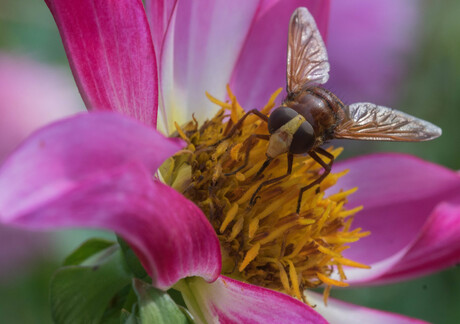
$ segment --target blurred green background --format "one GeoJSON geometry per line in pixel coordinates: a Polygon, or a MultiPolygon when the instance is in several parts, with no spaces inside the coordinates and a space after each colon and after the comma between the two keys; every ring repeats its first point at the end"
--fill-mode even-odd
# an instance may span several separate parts
{"type": "MultiPolygon", "coordinates": [[[[420,37],[420,41],[407,61],[409,68],[405,81],[399,86],[399,99],[395,107],[404,107],[404,111],[435,123],[443,129],[443,136],[436,141],[418,144],[394,143],[369,143],[357,145],[343,143],[346,149],[342,158],[371,152],[394,151],[410,153],[456,170],[460,169],[460,134],[459,130],[460,112],[460,1],[453,0],[423,2],[420,37]]],[[[437,274],[402,283],[369,288],[357,288],[345,290],[333,290],[332,296],[362,305],[407,315],[435,323],[460,323],[460,266],[437,274]]],[[[54,271],[59,265],[62,258],[87,237],[95,236],[95,232],[78,230],[57,233],[49,250],[41,260],[0,280],[0,323],[50,323],[47,286],[54,271]]],[[[67,62],[57,29],[44,1],[22,0],[0,0],[0,49],[13,53],[25,53],[32,58],[46,63],[67,67],[67,62]]],[[[110,234],[97,232],[98,236],[110,236],[110,234]]]]}

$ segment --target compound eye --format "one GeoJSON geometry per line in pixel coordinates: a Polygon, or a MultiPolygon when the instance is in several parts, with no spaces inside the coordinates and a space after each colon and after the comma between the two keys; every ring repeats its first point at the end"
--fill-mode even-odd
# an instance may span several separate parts
{"type": "Polygon", "coordinates": [[[305,121],[301,125],[295,133],[294,133],[292,142],[290,148],[290,152],[294,154],[300,154],[309,152],[313,146],[315,142],[315,136],[313,128],[309,122],[305,121]]]}
{"type": "Polygon", "coordinates": [[[280,106],[273,111],[269,117],[268,122],[268,129],[270,133],[271,134],[272,134],[281,127],[292,119],[298,115],[298,113],[294,110],[290,108],[282,106],[280,106]]]}

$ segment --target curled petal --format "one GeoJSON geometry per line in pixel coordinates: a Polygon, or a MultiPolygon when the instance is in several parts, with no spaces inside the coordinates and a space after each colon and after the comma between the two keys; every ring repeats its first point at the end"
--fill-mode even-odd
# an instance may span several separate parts
{"type": "Polygon", "coordinates": [[[160,74],[163,105],[161,112],[160,129],[164,129],[168,134],[174,130],[174,121],[180,125],[192,119],[192,112],[201,122],[217,108],[204,96],[206,91],[219,98],[224,98],[226,93],[226,86],[230,80],[231,74],[256,13],[259,1],[236,0],[232,1],[222,0],[204,0],[200,1],[178,1],[165,36],[160,68],[160,74]]]}
{"type": "Polygon", "coordinates": [[[415,0],[404,1],[394,0],[376,0],[372,1],[360,0],[352,0],[350,1],[332,1],[330,13],[329,40],[327,45],[331,67],[330,79],[326,86],[348,102],[347,103],[368,101],[382,104],[391,105],[396,92],[395,84],[401,81],[407,66],[405,59],[415,46],[417,26],[419,18],[420,2],[415,0]]]}
{"type": "Polygon", "coordinates": [[[287,1],[266,1],[271,5],[267,4],[265,10],[259,10],[232,74],[231,86],[242,106],[248,109],[263,107],[270,95],[277,89],[286,87],[286,73],[287,43],[289,20],[294,10],[298,7],[307,7],[312,14],[324,39],[326,40],[330,0],[289,0],[287,1]]]}
{"type": "Polygon", "coordinates": [[[341,178],[335,188],[349,189],[358,186],[358,191],[349,197],[348,207],[363,205],[364,209],[355,216],[353,225],[370,231],[371,235],[352,244],[352,248],[343,253],[347,257],[362,263],[372,265],[372,270],[356,269],[348,269],[347,275],[351,282],[360,282],[373,283],[385,280],[399,280],[412,276],[423,274],[453,265],[460,260],[459,247],[460,215],[459,211],[460,201],[460,177],[458,173],[434,164],[407,155],[397,154],[375,154],[338,163],[334,169],[337,172],[348,168],[350,172],[341,178]]]}
{"type": "Polygon", "coordinates": [[[214,283],[208,284],[199,278],[190,278],[180,282],[177,287],[183,294],[186,304],[193,315],[203,323],[313,323],[311,324],[328,323],[317,312],[307,305],[287,295],[271,290],[248,284],[222,276],[220,276],[214,283]]]}
{"type": "Polygon", "coordinates": [[[142,1],[138,0],[99,1],[87,0],[72,1],[60,0],[46,0],[58,26],[69,60],[75,78],[88,109],[117,111],[150,125],[156,126],[158,95],[157,69],[152,41],[142,1]]]}
{"type": "Polygon", "coordinates": [[[405,256],[387,272],[382,277],[378,278],[378,283],[398,281],[435,272],[454,265],[460,261],[460,199],[458,199],[456,204],[442,203],[435,208],[425,223],[420,235],[405,256]]]}
{"type": "Polygon", "coordinates": [[[3,206],[7,207],[2,214],[3,219],[9,215],[17,213],[21,205],[26,206],[35,202],[59,196],[63,190],[69,190],[76,183],[95,173],[101,173],[131,161],[138,161],[153,173],[166,158],[178,150],[181,146],[181,141],[174,139],[167,139],[149,127],[143,126],[134,120],[112,113],[83,114],[57,122],[40,130],[23,143],[16,152],[5,161],[0,171],[0,200],[3,206]]]}
{"type": "Polygon", "coordinates": [[[379,324],[393,323],[396,324],[420,324],[424,323],[428,324],[427,322],[417,319],[408,317],[393,313],[368,308],[344,302],[331,298],[328,299],[328,305],[325,306],[321,295],[308,291],[308,300],[312,305],[316,305],[315,309],[331,324],[352,324],[356,323],[379,324]]]}
{"type": "Polygon", "coordinates": [[[18,149],[5,163],[0,170],[0,220],[4,223],[30,229],[50,229],[68,227],[87,227],[113,230],[126,239],[136,252],[158,288],[166,289],[184,276],[201,276],[210,282],[220,274],[220,250],[218,240],[210,224],[199,209],[177,192],[153,179],[152,173],[164,159],[179,149],[182,145],[179,141],[165,138],[154,130],[135,121],[116,114],[96,113],[77,116],[51,125],[35,134],[18,149]]]}
{"type": "MultiPolygon", "coordinates": [[[[49,199],[33,206],[26,206],[27,210],[11,215],[5,220],[7,224],[35,230],[82,227],[112,230],[123,237],[133,248],[151,277],[155,286],[161,289],[167,289],[183,277],[192,276],[200,276],[209,281],[214,281],[220,272],[220,250],[218,241],[209,222],[197,207],[173,189],[150,178],[150,173],[143,167],[133,163],[95,175],[73,186],[71,190],[64,191],[55,199],[49,199]]],[[[4,212],[3,204],[0,204],[0,212],[4,212]]]]}
{"type": "Polygon", "coordinates": [[[0,162],[24,139],[34,130],[50,122],[83,110],[83,104],[78,96],[78,92],[70,77],[58,69],[23,58],[14,57],[0,53],[0,162]]]}

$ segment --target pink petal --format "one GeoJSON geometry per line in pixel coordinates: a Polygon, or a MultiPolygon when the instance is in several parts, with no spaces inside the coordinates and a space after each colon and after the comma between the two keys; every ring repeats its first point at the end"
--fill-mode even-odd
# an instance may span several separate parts
{"type": "Polygon", "coordinates": [[[378,283],[398,281],[424,275],[438,271],[456,264],[460,261],[460,204],[442,203],[436,207],[427,220],[418,238],[406,255],[393,268],[378,279],[378,283]]]}
{"type": "Polygon", "coordinates": [[[325,307],[322,296],[313,292],[308,291],[307,293],[309,302],[314,305],[316,305],[315,310],[319,312],[329,323],[333,324],[337,323],[344,324],[366,323],[367,324],[385,324],[389,323],[394,324],[403,324],[428,323],[421,320],[404,316],[397,314],[373,309],[344,302],[331,298],[328,299],[328,305],[325,307]]]}
{"type": "Polygon", "coordinates": [[[136,0],[101,1],[83,0],[76,1],[56,0],[46,0],[59,28],[72,70],[84,100],[89,109],[117,111],[137,119],[149,125],[156,125],[158,96],[157,70],[153,45],[142,1],[136,0]]]}
{"type": "Polygon", "coordinates": [[[179,288],[183,294],[186,303],[189,309],[195,317],[204,323],[219,323],[223,324],[238,323],[308,323],[316,324],[321,323],[327,323],[317,312],[307,305],[287,295],[271,290],[248,284],[227,277],[221,276],[214,283],[208,284],[198,278],[193,278],[187,279],[185,283],[181,281],[179,288]]]}
{"type": "Polygon", "coordinates": [[[177,192],[153,179],[152,173],[164,160],[182,146],[180,141],[165,138],[151,128],[116,114],[96,113],[81,115],[53,124],[34,134],[0,168],[0,220],[7,224],[32,229],[48,229],[74,227],[87,227],[113,230],[125,238],[137,253],[158,288],[166,289],[181,278],[187,276],[201,276],[210,281],[214,280],[220,273],[220,250],[218,240],[210,224],[199,209],[177,192]]]}
{"type": "Polygon", "coordinates": [[[350,249],[345,252],[346,257],[372,266],[372,270],[356,269],[348,269],[347,274],[351,282],[377,282],[383,280],[399,280],[407,277],[424,274],[450,266],[460,261],[459,245],[460,241],[460,176],[456,172],[411,156],[399,154],[376,154],[339,163],[334,168],[335,173],[344,169],[350,169],[349,173],[340,179],[334,190],[358,187],[358,191],[350,196],[348,207],[363,205],[364,209],[356,215],[353,225],[371,231],[371,235],[352,244],[350,249]]]}
{"type": "Polygon", "coordinates": [[[83,105],[77,91],[70,78],[66,75],[61,70],[34,62],[25,58],[20,58],[0,53],[0,162],[26,137],[34,130],[50,122],[83,110],[83,105]]]}
{"type": "Polygon", "coordinates": [[[160,67],[161,87],[164,105],[162,113],[164,127],[168,133],[175,130],[173,122],[175,121],[180,125],[187,121],[192,119],[192,112],[201,122],[218,109],[205,97],[205,90],[218,98],[226,98],[226,85],[230,81],[231,74],[254,18],[258,7],[258,1],[236,0],[232,1],[220,0],[203,0],[201,1],[182,1],[178,2],[165,38],[160,67]]]}
{"type": "MultiPolygon", "coordinates": [[[[41,64],[25,58],[0,53],[0,164],[13,149],[34,130],[48,123],[83,110],[83,103],[71,78],[59,69],[41,64]]],[[[2,225],[0,229],[0,281],[9,280],[14,276],[29,271],[37,260],[49,257],[52,248],[49,235],[10,228],[2,225]]]]}
{"type": "Polygon", "coordinates": [[[288,25],[293,11],[298,7],[307,7],[314,17],[324,39],[326,40],[330,0],[290,0],[277,2],[264,11],[259,11],[242,50],[238,61],[232,74],[231,87],[241,104],[247,109],[263,107],[272,93],[280,87],[286,88],[286,68],[288,25]]]}
{"type": "Polygon", "coordinates": [[[164,37],[172,16],[174,10],[177,2],[177,0],[146,0],[146,9],[149,20],[151,32],[152,37],[157,59],[157,62],[160,62],[159,56],[162,51],[164,37]]]}
{"type": "Polygon", "coordinates": [[[143,126],[131,119],[114,113],[103,113],[83,114],[57,122],[40,130],[31,137],[3,164],[0,196],[1,202],[11,204],[8,213],[17,212],[18,207],[17,200],[23,201],[56,197],[62,190],[71,189],[73,185],[91,174],[103,172],[112,168],[118,167],[132,161],[140,161],[149,170],[153,173],[165,159],[177,151],[181,146],[182,142],[176,139],[166,139],[160,134],[149,127],[143,126]],[[21,180],[27,178],[27,187],[21,180]]]}
{"type": "Polygon", "coordinates": [[[383,104],[391,105],[397,93],[397,83],[401,81],[407,68],[407,57],[414,48],[417,37],[416,33],[419,16],[420,2],[413,0],[408,1],[392,0],[353,0],[349,1],[333,1],[331,5],[331,16],[329,30],[328,50],[331,67],[330,79],[326,86],[348,103],[368,101],[383,104]]]}

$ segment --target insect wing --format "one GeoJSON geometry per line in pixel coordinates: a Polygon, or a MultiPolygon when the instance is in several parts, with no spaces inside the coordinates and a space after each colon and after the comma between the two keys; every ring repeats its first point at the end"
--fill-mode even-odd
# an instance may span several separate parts
{"type": "Polygon", "coordinates": [[[287,89],[288,93],[296,92],[312,84],[322,84],[328,81],[330,67],[328,62],[327,51],[319,31],[313,17],[306,8],[301,7],[295,10],[290,20],[288,40],[287,67],[287,89]]]}
{"type": "Polygon", "coordinates": [[[397,110],[370,103],[355,103],[344,108],[346,116],[345,120],[336,128],[334,138],[341,138],[363,140],[398,141],[424,141],[433,139],[439,137],[442,132],[440,128],[428,122],[409,115],[397,110]]]}

